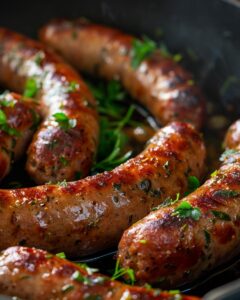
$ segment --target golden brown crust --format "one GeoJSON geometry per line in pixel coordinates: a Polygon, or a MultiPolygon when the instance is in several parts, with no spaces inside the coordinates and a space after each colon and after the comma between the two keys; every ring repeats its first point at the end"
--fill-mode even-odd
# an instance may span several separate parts
{"type": "Polygon", "coordinates": [[[131,55],[132,43],[135,37],[125,34],[118,30],[80,20],[73,21],[61,20],[56,20],[51,22],[41,29],[40,34],[40,39],[45,43],[57,51],[71,63],[83,71],[109,79],[120,79],[124,86],[132,96],[138,100],[149,109],[152,114],[163,124],[176,120],[192,122],[197,128],[202,127],[205,109],[205,100],[199,89],[193,82],[192,76],[179,65],[170,58],[164,57],[160,52],[156,52],[147,59],[143,61],[137,69],[131,68],[131,55]]]}
{"type": "Polygon", "coordinates": [[[0,143],[1,147],[0,152],[0,180],[2,179],[9,173],[12,163],[17,160],[23,155],[26,150],[28,144],[40,120],[39,109],[37,103],[28,99],[25,99],[21,96],[17,94],[8,92],[0,96],[0,109],[6,117],[6,123],[1,123],[0,128],[0,143]]]}
{"type": "Polygon", "coordinates": [[[28,79],[34,80],[36,86],[32,96],[38,100],[42,105],[42,110],[44,117],[44,121],[35,135],[32,143],[28,151],[27,169],[33,179],[38,183],[42,183],[50,181],[55,182],[63,180],[74,180],[77,172],[86,177],[90,168],[96,151],[98,138],[98,124],[96,108],[96,103],[87,86],[75,71],[61,60],[58,56],[47,50],[38,42],[29,39],[23,36],[3,28],[0,28],[0,82],[9,88],[17,91],[22,92],[28,79]],[[56,121],[52,115],[59,112],[64,113],[68,120],[63,125],[56,121]]]}
{"type": "MultiPolygon", "coordinates": [[[[140,221],[125,231],[119,245],[119,256],[121,264],[125,267],[130,267],[134,269],[138,282],[156,282],[162,279],[162,286],[168,287],[183,284],[196,278],[204,272],[213,268],[231,258],[239,252],[240,226],[239,218],[240,214],[239,206],[240,194],[240,152],[237,150],[229,152],[222,157],[223,163],[220,169],[214,173],[210,179],[194,192],[180,201],[151,213],[140,221]],[[201,215],[197,221],[191,217],[186,217],[176,214],[177,209],[183,202],[188,202],[192,208],[200,210],[201,215]],[[140,240],[145,240],[147,243],[141,244],[140,240]]],[[[231,127],[226,140],[226,146],[230,148],[235,146],[239,147],[239,140],[238,144],[230,138],[238,128],[234,126],[231,127]]]]}
{"type": "Polygon", "coordinates": [[[12,247],[2,252],[0,258],[0,292],[8,295],[20,297],[24,299],[39,300],[46,300],[44,299],[54,300],[58,299],[71,300],[87,299],[102,300],[132,299],[139,300],[175,300],[177,296],[183,300],[197,300],[197,297],[186,296],[175,293],[170,293],[163,291],[151,290],[140,287],[131,286],[120,283],[100,274],[96,273],[92,274],[83,268],[65,260],[52,255],[44,251],[32,248],[18,247],[12,247]]]}
{"type": "Polygon", "coordinates": [[[0,190],[0,249],[15,245],[35,246],[53,252],[63,251],[70,256],[76,256],[87,255],[117,244],[123,231],[130,225],[144,216],[154,207],[162,202],[168,197],[175,198],[178,192],[184,193],[187,188],[189,175],[201,176],[204,168],[205,149],[201,138],[191,125],[184,123],[174,123],[160,130],[150,141],[147,147],[141,154],[118,167],[112,171],[106,172],[78,181],[60,185],[48,185],[32,188],[4,191],[0,190]]]}

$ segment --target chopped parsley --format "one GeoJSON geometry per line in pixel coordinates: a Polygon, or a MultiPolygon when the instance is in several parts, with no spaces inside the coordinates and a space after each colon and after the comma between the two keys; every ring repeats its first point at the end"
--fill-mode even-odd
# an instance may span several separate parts
{"type": "Polygon", "coordinates": [[[30,78],[26,81],[25,88],[23,95],[26,97],[32,98],[32,97],[36,96],[36,95],[38,91],[38,86],[37,82],[34,78],[30,78]]]}
{"type": "Polygon", "coordinates": [[[177,198],[173,199],[169,197],[164,200],[163,203],[162,203],[156,207],[153,208],[150,210],[155,211],[162,207],[166,207],[172,205],[177,202],[179,201],[180,197],[180,193],[178,193],[177,192],[176,197],[177,198]]]}
{"type": "Polygon", "coordinates": [[[4,131],[6,133],[11,136],[19,136],[21,135],[19,131],[18,130],[14,128],[9,126],[7,122],[7,117],[3,110],[0,109],[0,130],[4,131]]]}
{"type": "Polygon", "coordinates": [[[227,213],[219,211],[213,210],[212,209],[212,213],[217,219],[225,221],[231,221],[231,218],[227,213]]]}
{"type": "Polygon", "coordinates": [[[67,88],[67,92],[71,92],[69,93],[73,92],[76,92],[79,88],[79,84],[77,82],[73,81],[71,82],[70,82],[68,87],[67,88]]]}
{"type": "Polygon", "coordinates": [[[201,215],[201,212],[199,208],[195,207],[193,207],[190,203],[186,201],[182,201],[178,207],[176,208],[172,214],[172,215],[177,216],[181,218],[191,218],[196,221],[200,219],[201,215]]]}
{"type": "Polygon", "coordinates": [[[120,266],[120,262],[118,259],[115,266],[115,268],[114,272],[111,278],[113,280],[114,280],[121,277],[125,275],[127,275],[131,284],[133,285],[135,281],[135,275],[133,269],[129,268],[121,268],[120,266]]]}
{"type": "Polygon", "coordinates": [[[196,190],[200,185],[200,183],[197,177],[193,176],[188,176],[188,189],[185,194],[185,196],[186,196],[196,190]]]}
{"type": "Polygon", "coordinates": [[[142,61],[149,57],[157,48],[156,42],[152,40],[145,36],[144,36],[142,40],[136,39],[134,39],[132,43],[131,56],[131,64],[132,68],[136,69],[140,65],[142,61]]]}
{"type": "Polygon", "coordinates": [[[56,122],[60,125],[61,128],[65,130],[70,129],[76,127],[77,123],[77,121],[76,119],[72,119],[68,118],[66,114],[62,112],[58,112],[54,114],[53,113],[53,118],[54,116],[56,122]]]}
{"type": "Polygon", "coordinates": [[[61,253],[57,253],[55,256],[62,259],[66,259],[66,256],[64,252],[59,252],[61,253]]]}

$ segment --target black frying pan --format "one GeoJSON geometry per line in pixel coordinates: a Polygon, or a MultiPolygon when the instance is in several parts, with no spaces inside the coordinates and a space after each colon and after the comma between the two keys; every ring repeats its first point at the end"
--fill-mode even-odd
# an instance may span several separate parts
{"type": "MultiPolygon", "coordinates": [[[[171,51],[183,53],[185,66],[194,73],[195,77],[202,87],[209,100],[214,103],[220,113],[224,113],[229,119],[234,120],[240,115],[240,1],[236,0],[136,0],[129,1],[97,0],[78,1],[72,0],[62,1],[58,0],[38,1],[31,0],[19,1],[8,0],[0,3],[0,26],[5,26],[33,37],[35,37],[40,26],[52,18],[61,17],[76,18],[80,16],[86,17],[94,21],[117,27],[131,33],[139,35],[145,34],[157,40],[163,39],[158,33],[164,31],[164,39],[171,51]]],[[[186,291],[201,295],[213,288],[240,276],[238,269],[240,265],[239,260],[235,260],[209,274],[206,274],[190,286],[182,287],[186,291]]],[[[84,260],[95,266],[99,266],[102,272],[112,266],[112,253],[104,254],[98,257],[88,258],[84,260]]],[[[234,298],[231,293],[229,297],[220,299],[239,299],[240,293],[234,298]]],[[[205,299],[219,299],[212,296],[205,299]]],[[[238,287],[240,283],[233,285],[238,287]]]]}

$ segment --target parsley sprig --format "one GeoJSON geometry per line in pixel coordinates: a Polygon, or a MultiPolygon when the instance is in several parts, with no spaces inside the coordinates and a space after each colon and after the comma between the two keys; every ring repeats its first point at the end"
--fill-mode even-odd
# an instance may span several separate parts
{"type": "Polygon", "coordinates": [[[0,130],[1,130],[8,134],[12,136],[19,136],[21,135],[19,131],[16,128],[10,127],[7,121],[7,117],[3,110],[0,109],[0,130]]]}
{"type": "Polygon", "coordinates": [[[60,127],[65,130],[72,128],[76,127],[77,121],[76,119],[72,119],[68,118],[68,117],[65,113],[61,112],[56,112],[58,113],[53,114],[53,118],[54,117],[56,122],[59,123],[60,127]]]}
{"type": "Polygon", "coordinates": [[[201,212],[199,208],[195,207],[193,207],[190,203],[186,201],[182,201],[178,207],[176,208],[172,214],[173,216],[177,216],[181,218],[191,218],[196,221],[200,219],[201,215],[201,212]]]}
{"type": "Polygon", "coordinates": [[[96,161],[96,162],[92,169],[92,173],[102,172],[100,171],[110,170],[129,159],[132,154],[131,151],[124,153],[124,148],[127,142],[128,138],[124,131],[125,126],[130,125],[135,106],[131,105],[126,111],[126,104],[123,100],[126,95],[118,81],[112,80],[108,84],[101,82],[96,85],[90,84],[90,88],[98,102],[98,109],[100,113],[100,139],[96,161]]]}
{"type": "Polygon", "coordinates": [[[134,39],[132,43],[131,56],[131,64],[132,68],[136,69],[141,63],[144,60],[152,54],[157,48],[156,42],[152,40],[145,36],[144,36],[142,40],[136,39],[134,39]]]}
{"type": "Polygon", "coordinates": [[[130,283],[131,284],[133,285],[135,281],[135,277],[134,270],[130,268],[121,268],[120,266],[120,262],[118,259],[115,266],[115,268],[114,272],[111,278],[113,280],[117,279],[125,275],[127,275],[129,279],[130,283]]]}
{"type": "Polygon", "coordinates": [[[30,97],[29,98],[36,96],[37,93],[39,88],[38,85],[38,84],[35,78],[30,78],[26,81],[25,88],[23,95],[26,97],[30,97]]]}

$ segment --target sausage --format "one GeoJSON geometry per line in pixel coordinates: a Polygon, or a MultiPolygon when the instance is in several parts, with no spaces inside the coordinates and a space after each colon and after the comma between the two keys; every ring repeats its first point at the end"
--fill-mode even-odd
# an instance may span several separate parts
{"type": "Polygon", "coordinates": [[[226,134],[224,144],[225,148],[232,149],[239,149],[240,145],[240,120],[238,120],[232,124],[226,134]]]}
{"type": "Polygon", "coordinates": [[[36,102],[26,99],[19,95],[14,93],[6,92],[0,96],[0,110],[1,114],[0,127],[0,143],[1,147],[0,156],[0,181],[9,173],[12,163],[17,160],[23,155],[32,136],[40,120],[40,116],[38,112],[39,108],[36,102]]]}
{"type": "Polygon", "coordinates": [[[0,250],[15,245],[22,245],[44,249],[54,253],[63,251],[70,257],[77,257],[93,253],[117,244],[123,232],[127,227],[147,214],[151,208],[161,203],[168,197],[176,198],[176,193],[184,193],[187,188],[189,175],[200,177],[204,168],[205,149],[201,137],[191,125],[186,123],[174,123],[163,128],[150,140],[146,149],[136,157],[119,166],[113,170],[102,173],[74,182],[63,182],[57,185],[48,185],[12,190],[0,190],[0,250]]]}
{"type": "MultiPolygon", "coordinates": [[[[240,235],[240,209],[239,205],[240,197],[240,154],[239,149],[240,139],[235,149],[227,152],[220,158],[223,162],[219,170],[215,171],[210,178],[199,188],[185,198],[173,204],[154,211],[125,231],[119,244],[118,256],[122,266],[133,268],[137,279],[140,283],[147,282],[152,283],[162,279],[162,286],[167,287],[179,285],[183,284],[195,279],[205,272],[230,259],[240,251],[239,243],[240,235]]],[[[227,134],[226,145],[229,149],[233,144],[235,133],[232,126],[227,134]]]]}
{"type": "Polygon", "coordinates": [[[205,109],[205,100],[199,89],[194,83],[192,76],[171,58],[165,56],[160,51],[156,51],[141,63],[136,69],[131,66],[133,48],[133,44],[136,39],[133,36],[125,34],[118,30],[103,26],[90,23],[80,19],[75,21],[61,20],[56,20],[49,23],[40,30],[39,39],[57,51],[79,70],[108,79],[119,79],[132,97],[140,101],[156,118],[159,122],[163,125],[175,120],[192,122],[199,129],[203,124],[205,109]]]}
{"type": "Polygon", "coordinates": [[[87,86],[75,71],[58,57],[39,43],[4,28],[0,28],[0,83],[12,90],[22,93],[27,85],[28,95],[33,97],[43,105],[42,111],[44,116],[44,120],[36,133],[28,151],[27,170],[33,179],[39,184],[51,181],[56,182],[64,180],[73,180],[76,175],[87,176],[96,152],[98,136],[98,121],[95,101],[87,86]]]}
{"type": "Polygon", "coordinates": [[[0,293],[7,295],[20,297],[24,299],[39,300],[51,300],[55,299],[74,300],[84,299],[105,300],[129,299],[142,300],[172,300],[176,299],[189,300],[196,300],[200,298],[181,295],[177,292],[171,292],[142,288],[143,287],[130,286],[113,280],[103,275],[95,273],[93,274],[90,269],[82,266],[76,265],[64,259],[59,258],[44,251],[32,248],[18,247],[12,247],[2,252],[0,258],[0,293]]]}

